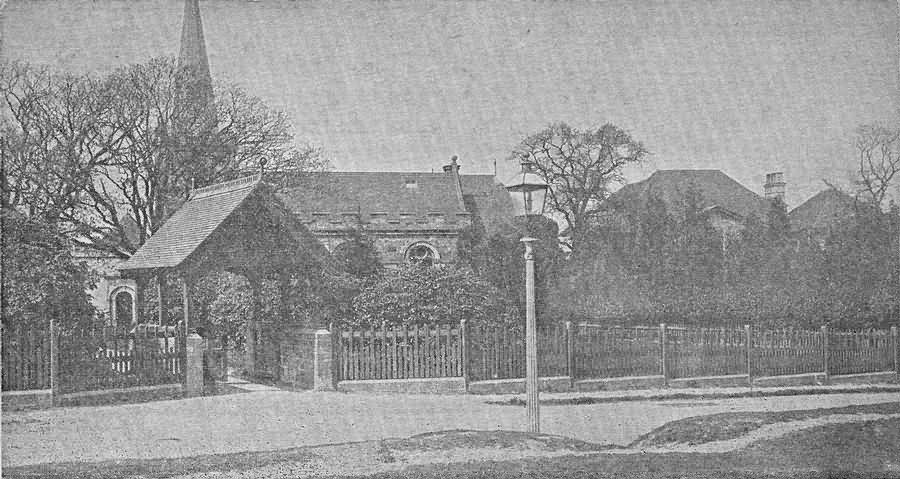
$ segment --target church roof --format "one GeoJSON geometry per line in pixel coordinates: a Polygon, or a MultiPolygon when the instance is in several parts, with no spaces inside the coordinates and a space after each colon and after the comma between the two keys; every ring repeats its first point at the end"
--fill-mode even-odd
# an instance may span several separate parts
{"type": "Polygon", "coordinates": [[[308,220],[315,215],[358,214],[362,222],[369,221],[373,215],[395,218],[404,215],[420,218],[433,214],[440,214],[450,217],[466,213],[466,209],[458,193],[453,174],[445,173],[362,172],[322,172],[308,174],[295,185],[281,191],[279,195],[286,207],[303,220],[308,220]]]}
{"type": "Polygon", "coordinates": [[[195,190],[187,201],[126,262],[120,265],[117,269],[124,270],[164,268],[177,267],[208,239],[220,225],[234,213],[257,188],[260,183],[260,177],[256,175],[195,190]]]}
{"type": "Polygon", "coordinates": [[[766,220],[770,207],[770,202],[742,185],[721,171],[713,169],[707,170],[658,170],[647,179],[626,185],[612,195],[610,199],[614,203],[628,207],[635,205],[642,205],[653,195],[657,195],[666,205],[671,214],[683,214],[683,195],[693,188],[699,194],[701,201],[700,208],[716,207],[745,218],[753,215],[762,221],[766,220]]]}

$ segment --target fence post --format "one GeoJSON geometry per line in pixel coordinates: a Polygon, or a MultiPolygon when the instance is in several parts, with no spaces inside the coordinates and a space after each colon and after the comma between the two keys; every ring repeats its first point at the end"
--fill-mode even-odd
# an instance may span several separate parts
{"type": "Polygon", "coordinates": [[[667,352],[667,328],[665,323],[661,323],[659,326],[660,352],[661,355],[660,360],[661,375],[663,376],[664,384],[667,388],[669,381],[668,363],[667,352]]]}
{"type": "Polygon", "coordinates": [[[892,326],[890,331],[891,331],[894,370],[900,376],[900,337],[898,337],[898,330],[897,326],[892,326]]]}
{"type": "Polygon", "coordinates": [[[203,373],[204,340],[196,333],[189,333],[186,338],[186,362],[184,370],[185,379],[184,388],[184,393],[186,397],[193,397],[202,395],[204,390],[203,373]]]}
{"type": "Polygon", "coordinates": [[[55,320],[51,319],[50,322],[50,374],[51,400],[53,407],[58,404],[60,397],[59,370],[59,353],[58,328],[56,325],[55,320]]]}
{"type": "Polygon", "coordinates": [[[469,383],[468,360],[468,341],[467,320],[464,318],[460,320],[459,332],[460,336],[460,346],[461,352],[460,357],[461,365],[461,373],[464,383],[464,390],[467,394],[469,391],[469,383]]]}
{"type": "Polygon", "coordinates": [[[830,351],[829,345],[830,339],[829,329],[827,325],[823,325],[820,329],[821,329],[822,338],[823,360],[824,382],[827,385],[830,381],[829,361],[830,351]]]}
{"type": "Polygon", "coordinates": [[[748,385],[752,388],[753,384],[752,367],[752,334],[751,327],[748,323],[744,327],[745,331],[746,353],[747,372],[748,378],[748,385]]]}
{"type": "Polygon", "coordinates": [[[565,321],[566,339],[567,369],[567,373],[570,379],[570,386],[574,387],[576,377],[575,364],[575,352],[574,329],[571,321],[565,321]]]}

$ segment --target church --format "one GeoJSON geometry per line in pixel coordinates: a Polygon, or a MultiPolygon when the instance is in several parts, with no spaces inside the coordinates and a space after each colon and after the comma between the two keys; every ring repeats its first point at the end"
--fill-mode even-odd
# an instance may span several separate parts
{"type": "MultiPolygon", "coordinates": [[[[436,159],[429,172],[343,172],[327,171],[304,174],[292,187],[273,192],[274,198],[329,254],[339,250],[351,234],[360,233],[372,242],[381,263],[390,269],[405,263],[446,264],[458,261],[457,242],[466,229],[476,226],[490,232],[513,216],[511,199],[503,186],[493,175],[480,174],[472,175],[461,174],[460,160],[455,155],[443,164],[436,159]]],[[[192,192],[187,202],[128,260],[96,256],[85,249],[80,255],[100,273],[100,281],[91,295],[96,308],[107,315],[112,324],[134,321],[137,316],[138,286],[133,278],[121,274],[120,270],[148,270],[152,257],[164,258],[200,224],[216,216],[222,222],[240,206],[227,203],[258,183],[265,183],[265,173],[258,178],[249,178],[201,188],[192,192]]],[[[211,79],[198,0],[186,0],[185,5],[178,62],[197,71],[211,91],[211,79]]],[[[180,262],[189,259],[173,256],[170,260],[180,262]]],[[[197,248],[199,244],[185,244],[184,248],[197,248]]],[[[212,230],[199,234],[212,235],[212,230]]]]}

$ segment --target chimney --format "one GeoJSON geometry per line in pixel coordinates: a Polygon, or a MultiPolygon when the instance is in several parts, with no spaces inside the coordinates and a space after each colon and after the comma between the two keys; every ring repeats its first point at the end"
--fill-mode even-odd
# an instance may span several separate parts
{"type": "Polygon", "coordinates": [[[460,207],[460,211],[465,211],[461,182],[459,174],[460,167],[458,163],[458,155],[453,155],[450,160],[450,164],[443,166],[443,171],[452,175],[460,207]]]}
{"type": "Polygon", "coordinates": [[[764,187],[764,194],[766,199],[772,200],[776,198],[784,201],[786,187],[783,172],[775,172],[766,174],[766,179],[764,187]]]}

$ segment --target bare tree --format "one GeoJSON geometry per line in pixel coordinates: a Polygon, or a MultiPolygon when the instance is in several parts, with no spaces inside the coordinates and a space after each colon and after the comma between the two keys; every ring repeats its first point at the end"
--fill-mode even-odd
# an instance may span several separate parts
{"type": "Polygon", "coordinates": [[[94,171],[110,163],[110,149],[123,139],[121,132],[106,130],[98,119],[107,114],[110,98],[98,86],[100,81],[93,76],[55,75],[43,69],[35,69],[23,63],[16,62],[0,65],[0,94],[3,102],[0,111],[0,151],[2,155],[2,206],[56,223],[63,217],[75,218],[85,190],[91,182],[94,171]]]}
{"type": "Polygon", "coordinates": [[[612,124],[606,124],[595,130],[578,130],[564,123],[553,124],[541,131],[526,138],[515,148],[509,159],[518,162],[528,160],[534,163],[535,169],[551,186],[547,197],[548,205],[557,212],[563,215],[571,231],[573,240],[590,221],[602,212],[602,204],[609,196],[611,186],[624,181],[623,169],[627,164],[640,162],[648,153],[641,143],[634,140],[628,133],[612,124]]]}
{"type": "Polygon", "coordinates": [[[863,199],[881,207],[894,186],[893,181],[900,172],[900,129],[893,129],[878,125],[862,125],[857,131],[855,146],[858,157],[858,170],[859,194],[863,199]]]}
{"type": "MultiPolygon", "coordinates": [[[[88,240],[90,246],[124,256],[134,252],[187,199],[190,189],[258,171],[262,163],[270,172],[302,172],[326,167],[319,149],[308,146],[295,147],[293,131],[285,114],[268,108],[262,101],[235,87],[222,88],[212,103],[205,95],[185,95],[195,76],[177,66],[174,59],[155,59],[146,63],[122,67],[102,79],[93,76],[55,75],[19,64],[4,65],[0,73],[5,108],[0,113],[3,123],[3,206],[23,210],[39,210],[74,236],[88,240]]],[[[282,184],[291,175],[275,175],[282,184]]]]}

